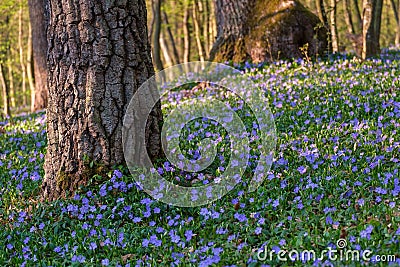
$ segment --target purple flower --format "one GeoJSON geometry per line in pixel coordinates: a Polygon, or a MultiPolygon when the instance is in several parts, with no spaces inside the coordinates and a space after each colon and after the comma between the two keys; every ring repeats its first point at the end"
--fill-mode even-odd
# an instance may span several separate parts
{"type": "Polygon", "coordinates": [[[255,232],[256,236],[257,235],[261,234],[262,230],[262,228],[261,227],[257,227],[254,232],[255,232]]]}
{"type": "Polygon", "coordinates": [[[303,174],[307,171],[307,167],[301,166],[296,169],[301,173],[299,174],[303,174]]]}
{"type": "Polygon", "coordinates": [[[193,235],[193,231],[191,230],[186,230],[184,235],[185,235],[187,243],[188,242],[192,239],[193,235]]]}
{"type": "Polygon", "coordinates": [[[103,259],[101,262],[102,265],[104,266],[108,266],[109,265],[109,261],[106,257],[106,259],[103,259]]]}
{"type": "Polygon", "coordinates": [[[142,247],[148,247],[148,246],[150,242],[148,239],[143,239],[142,242],[142,247]]]}

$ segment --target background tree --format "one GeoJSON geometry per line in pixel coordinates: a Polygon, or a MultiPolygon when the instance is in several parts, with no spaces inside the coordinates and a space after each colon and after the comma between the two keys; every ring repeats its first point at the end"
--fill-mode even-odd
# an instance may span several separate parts
{"type": "MultiPolygon", "coordinates": [[[[44,166],[45,174],[42,186],[44,198],[50,200],[65,196],[68,192],[73,191],[96,172],[101,172],[90,168],[88,161],[96,162],[106,169],[112,165],[124,163],[122,140],[122,121],[127,105],[137,88],[154,73],[152,64],[146,24],[146,8],[144,0],[138,0],[111,2],[104,0],[86,0],[72,6],[64,1],[50,0],[51,10],[48,31],[49,101],[47,111],[48,148],[44,166]]],[[[160,139],[159,124],[162,117],[159,105],[149,117],[146,129],[148,134],[147,143],[149,153],[152,158],[158,157],[160,150],[160,139]]]]}
{"type": "Polygon", "coordinates": [[[380,45],[379,41],[380,37],[381,19],[382,10],[383,4],[383,0],[364,0],[363,7],[363,30],[362,34],[363,36],[363,45],[362,58],[365,59],[380,52],[380,45]]]}
{"type": "Polygon", "coordinates": [[[230,0],[217,0],[216,2],[218,33],[217,39],[210,54],[211,59],[218,61],[224,61],[231,60],[239,62],[249,59],[255,62],[259,62],[281,58],[301,57],[302,55],[300,48],[305,47],[308,55],[314,55],[321,54],[325,51],[327,43],[326,29],[321,25],[321,21],[298,1],[290,0],[281,1],[275,0],[268,1],[260,0],[255,1],[243,0],[238,1],[230,0]]]}
{"type": "Polygon", "coordinates": [[[47,53],[47,45],[46,26],[48,22],[48,15],[46,15],[46,11],[48,7],[48,0],[29,0],[29,9],[31,28],[31,34],[33,51],[34,65],[35,88],[32,94],[32,98],[31,102],[33,103],[31,106],[32,111],[40,110],[46,108],[47,104],[47,95],[48,91],[47,86],[47,65],[46,61],[47,53]]]}

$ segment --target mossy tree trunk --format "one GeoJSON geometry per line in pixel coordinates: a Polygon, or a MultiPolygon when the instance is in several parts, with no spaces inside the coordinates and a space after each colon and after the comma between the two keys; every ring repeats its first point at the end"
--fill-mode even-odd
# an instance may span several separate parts
{"type": "Polygon", "coordinates": [[[216,61],[229,61],[242,62],[246,60],[250,60],[254,62],[260,62],[272,60],[279,58],[293,58],[302,57],[304,52],[300,52],[302,47],[309,47],[304,50],[309,56],[321,54],[326,50],[327,42],[327,31],[324,23],[320,21],[318,17],[308,10],[299,2],[295,0],[216,0],[217,39],[210,53],[210,59],[216,61]]]}
{"type": "MultiPolygon", "coordinates": [[[[146,21],[146,8],[144,0],[117,1],[95,0],[79,0],[74,2],[50,0],[50,19],[47,33],[49,46],[48,63],[49,68],[48,75],[49,100],[47,112],[48,147],[45,163],[45,175],[42,187],[42,195],[44,199],[51,200],[66,196],[68,192],[76,190],[78,186],[87,182],[88,176],[94,173],[88,164],[88,160],[96,162],[104,169],[108,169],[112,166],[125,163],[123,151],[122,136],[123,117],[130,99],[141,84],[154,74],[148,40],[146,21]]],[[[146,128],[147,148],[152,159],[158,158],[160,152],[160,133],[159,124],[162,119],[161,111],[158,105],[149,116],[146,128]]]]}

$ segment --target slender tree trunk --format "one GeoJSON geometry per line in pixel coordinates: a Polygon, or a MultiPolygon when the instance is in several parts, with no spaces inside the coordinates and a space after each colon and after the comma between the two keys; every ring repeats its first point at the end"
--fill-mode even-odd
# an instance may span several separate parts
{"type": "Polygon", "coordinates": [[[27,106],[27,100],[26,79],[26,67],[24,61],[23,38],[22,25],[23,27],[22,18],[23,12],[22,1],[20,0],[20,6],[18,14],[18,26],[19,24],[18,37],[19,57],[21,69],[22,83],[23,102],[23,106],[27,106]]]}
{"type": "Polygon", "coordinates": [[[360,11],[359,4],[358,0],[353,0],[353,4],[355,12],[355,16],[357,24],[357,29],[356,33],[359,32],[363,33],[362,32],[363,26],[363,19],[360,11]]]}
{"type": "Polygon", "coordinates": [[[171,58],[169,51],[168,46],[165,41],[164,36],[164,35],[161,31],[160,38],[160,47],[162,51],[164,59],[165,65],[169,66],[167,67],[174,65],[171,58]]]}
{"type": "Polygon", "coordinates": [[[345,18],[345,22],[346,20],[348,34],[354,35],[355,33],[354,24],[353,24],[351,11],[350,0],[343,0],[343,6],[345,18]]]}
{"type": "Polygon", "coordinates": [[[209,37],[208,42],[209,40],[209,45],[208,58],[210,55],[210,53],[217,36],[217,32],[216,27],[217,29],[216,23],[215,4],[215,0],[213,0],[211,4],[210,5],[210,13],[209,18],[210,16],[209,23],[209,37]]]}
{"type": "Polygon", "coordinates": [[[184,42],[184,51],[183,62],[186,63],[190,61],[190,34],[189,23],[190,11],[190,7],[189,3],[185,3],[185,8],[183,20],[183,24],[184,42]]]}
{"type": "Polygon", "coordinates": [[[14,76],[13,69],[13,65],[11,60],[12,56],[10,54],[10,58],[8,61],[8,70],[9,84],[10,106],[14,108],[16,107],[15,95],[16,95],[15,89],[14,80],[13,74],[14,76]]]}
{"type": "Polygon", "coordinates": [[[380,35],[381,17],[382,12],[383,0],[364,0],[363,7],[363,44],[362,59],[365,59],[374,55],[378,54],[380,51],[379,39],[380,35]]]}
{"type": "Polygon", "coordinates": [[[202,3],[204,8],[203,17],[203,42],[204,46],[205,56],[207,59],[209,56],[210,46],[208,37],[210,33],[209,25],[210,15],[209,1],[208,0],[204,0],[204,2],[202,3]]]}
{"type": "Polygon", "coordinates": [[[358,52],[357,51],[358,47],[356,40],[355,30],[352,18],[351,8],[350,4],[350,0],[343,0],[343,6],[346,24],[347,26],[347,30],[348,34],[347,35],[351,41],[352,46],[354,51],[358,52]]]}
{"type": "Polygon", "coordinates": [[[396,28],[395,45],[398,46],[399,46],[400,42],[400,20],[399,16],[400,10],[400,1],[397,2],[397,6],[395,0],[391,0],[391,4],[395,19],[396,23],[396,28]]]}
{"type": "Polygon", "coordinates": [[[34,80],[32,71],[33,67],[33,62],[32,43],[31,24],[29,21],[28,34],[27,53],[26,67],[27,69],[27,77],[29,85],[31,98],[31,111],[34,111],[34,99],[35,91],[34,80]]]}
{"type": "Polygon", "coordinates": [[[152,38],[154,29],[155,21],[154,11],[155,9],[154,2],[155,1],[151,0],[151,12],[152,10],[151,15],[152,13],[151,17],[151,21],[149,27],[148,34],[148,38],[151,42],[153,40],[152,38]]]}
{"type": "Polygon", "coordinates": [[[325,8],[324,1],[322,0],[316,0],[316,4],[317,12],[319,18],[326,28],[328,31],[329,29],[329,25],[327,15],[325,8]]]}
{"type": "Polygon", "coordinates": [[[330,9],[331,7],[330,16],[330,28],[332,47],[332,51],[335,53],[339,52],[339,42],[338,38],[337,19],[337,0],[331,0],[330,3],[330,9]]]}
{"type": "MultiPolygon", "coordinates": [[[[104,175],[114,165],[125,164],[122,139],[122,125],[127,106],[138,87],[155,73],[151,61],[151,49],[148,42],[146,5],[144,0],[136,0],[113,2],[105,0],[82,0],[70,5],[68,1],[50,0],[51,11],[48,32],[48,73],[49,99],[47,114],[48,145],[44,168],[45,174],[42,186],[42,195],[44,199],[51,200],[66,196],[88,180],[94,174],[104,175]],[[98,167],[91,168],[89,161],[95,162],[98,167]]],[[[162,118],[159,102],[148,117],[145,138],[148,153],[153,160],[159,157],[161,152],[160,133],[160,125],[162,118]]],[[[146,152],[139,150],[135,155],[141,159],[146,152]]],[[[150,103],[143,103],[144,107],[150,103]]]]}
{"type": "MultiPolygon", "coordinates": [[[[173,57],[171,57],[172,59],[173,64],[178,64],[180,63],[179,58],[179,54],[176,46],[174,37],[171,31],[171,29],[166,12],[163,12],[163,19],[167,34],[172,49],[172,53],[173,57]]],[[[165,42],[165,39],[164,40],[165,42]]]]}
{"type": "Polygon", "coordinates": [[[31,104],[32,111],[42,110],[47,107],[48,98],[47,73],[47,52],[48,44],[47,46],[46,26],[48,23],[48,10],[49,4],[48,0],[28,0],[30,17],[30,21],[32,26],[31,30],[32,40],[33,58],[35,87],[34,92],[31,96],[32,103],[31,104]]]}
{"type": "Polygon", "coordinates": [[[203,43],[201,39],[201,15],[199,5],[200,2],[201,4],[201,1],[197,1],[195,0],[194,2],[193,17],[193,21],[195,33],[195,37],[198,51],[199,60],[201,61],[205,61],[205,56],[204,47],[203,43]]]}
{"type": "Polygon", "coordinates": [[[163,69],[163,65],[161,59],[160,35],[161,31],[161,0],[154,0],[154,10],[153,15],[155,19],[154,29],[153,40],[153,60],[157,70],[160,71],[163,69]]]}
{"type": "Polygon", "coordinates": [[[3,111],[5,115],[11,115],[10,108],[10,101],[9,92],[9,88],[6,81],[5,77],[5,73],[4,68],[2,63],[0,61],[0,82],[3,90],[3,111]]]}

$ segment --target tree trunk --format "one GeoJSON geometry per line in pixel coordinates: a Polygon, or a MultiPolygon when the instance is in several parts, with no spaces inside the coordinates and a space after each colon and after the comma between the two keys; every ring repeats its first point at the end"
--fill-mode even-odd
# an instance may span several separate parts
{"type": "Polygon", "coordinates": [[[351,42],[354,52],[355,50],[357,54],[358,45],[356,41],[355,34],[355,30],[352,18],[351,8],[350,4],[350,0],[343,0],[343,6],[346,24],[347,24],[347,30],[348,34],[347,35],[351,41],[351,42]]]}
{"type": "Polygon", "coordinates": [[[31,24],[32,23],[28,23],[28,36],[26,64],[27,72],[27,77],[29,85],[31,98],[31,111],[34,111],[34,107],[33,109],[34,103],[34,98],[35,90],[33,74],[32,70],[33,68],[33,62],[32,43],[31,24]]]}
{"type": "Polygon", "coordinates": [[[203,18],[203,40],[205,55],[206,58],[210,57],[209,56],[210,47],[209,40],[208,36],[210,35],[209,24],[210,16],[209,1],[207,0],[200,0],[205,2],[202,3],[204,7],[203,18]]]}
{"type": "Polygon", "coordinates": [[[161,0],[154,0],[154,10],[153,14],[155,23],[154,24],[153,45],[153,54],[154,66],[155,64],[157,70],[160,71],[163,69],[163,65],[161,59],[160,35],[161,31],[161,0]]]}
{"type": "Polygon", "coordinates": [[[395,45],[398,46],[399,46],[400,42],[400,20],[399,16],[400,10],[400,1],[397,2],[397,6],[395,0],[391,0],[392,9],[395,17],[396,24],[396,28],[395,45]]]}
{"type": "Polygon", "coordinates": [[[195,33],[196,44],[197,44],[199,60],[201,61],[205,61],[205,56],[204,47],[203,43],[201,39],[201,21],[200,19],[201,15],[199,7],[199,5],[201,2],[202,1],[199,2],[195,0],[193,4],[194,4],[193,15],[193,21],[195,33]]]}
{"type": "Polygon", "coordinates": [[[173,64],[169,51],[168,47],[164,38],[164,35],[161,31],[159,42],[160,40],[160,47],[162,51],[163,56],[165,64],[167,65],[167,67],[173,66],[173,64]]]}
{"type": "Polygon", "coordinates": [[[307,52],[309,56],[314,56],[324,52],[326,48],[326,29],[317,27],[321,24],[319,18],[304,7],[300,2],[293,0],[254,0],[216,0],[216,14],[218,29],[217,39],[210,53],[210,59],[221,62],[228,61],[241,62],[250,60],[256,63],[281,58],[298,58],[303,56],[300,48],[308,46],[307,52]]]}
{"type": "MultiPolygon", "coordinates": [[[[127,106],[133,95],[141,84],[155,73],[151,61],[151,49],[147,39],[146,8],[144,0],[136,0],[112,2],[105,0],[81,0],[72,5],[66,1],[50,0],[51,13],[48,30],[48,77],[49,99],[47,114],[48,145],[44,168],[45,175],[42,187],[42,198],[49,200],[67,196],[69,192],[75,191],[79,185],[85,184],[92,175],[101,174],[115,165],[125,164],[122,140],[122,131],[123,119],[127,106]]],[[[154,160],[159,157],[161,147],[159,126],[163,117],[158,103],[149,116],[146,127],[146,144],[149,157],[154,160]]],[[[146,151],[139,151],[139,157],[146,151]]]]}
{"type": "Polygon", "coordinates": [[[363,7],[363,43],[362,60],[380,53],[380,47],[379,43],[380,31],[381,19],[383,0],[364,0],[363,7]]]}
{"type": "Polygon", "coordinates": [[[356,20],[358,28],[356,32],[356,33],[358,32],[362,32],[363,25],[363,21],[360,10],[359,5],[359,4],[358,0],[353,0],[353,2],[355,13],[356,20]]]}
{"type": "Polygon", "coordinates": [[[325,8],[324,1],[322,0],[317,0],[316,3],[316,5],[318,16],[321,21],[326,28],[328,31],[329,29],[329,25],[327,16],[325,8]]]}
{"type": "Polygon", "coordinates": [[[172,50],[172,56],[173,54],[172,60],[173,64],[178,64],[180,63],[179,59],[179,55],[175,42],[175,40],[171,31],[171,29],[166,12],[163,12],[163,19],[166,29],[167,34],[169,39],[172,50]]]}
{"type": "Polygon", "coordinates": [[[185,3],[185,8],[183,20],[183,24],[184,42],[184,52],[183,61],[184,63],[188,63],[190,60],[190,34],[189,23],[190,11],[190,7],[189,3],[185,3]]]}
{"type": "Polygon", "coordinates": [[[336,17],[337,13],[337,0],[331,0],[330,5],[331,10],[330,13],[330,30],[332,46],[332,51],[335,53],[339,52],[339,43],[338,36],[337,21],[336,17]]]}
{"type": "Polygon", "coordinates": [[[16,107],[15,94],[16,96],[14,81],[13,65],[11,59],[12,58],[11,51],[10,52],[10,57],[8,61],[8,68],[9,86],[10,104],[11,107],[15,108],[16,107]]]}
{"type": "Polygon", "coordinates": [[[26,79],[26,67],[24,61],[23,40],[22,23],[22,16],[23,12],[22,1],[20,0],[20,6],[18,14],[18,26],[19,24],[18,37],[19,57],[21,69],[22,81],[22,92],[23,106],[27,106],[27,100],[26,79]]]}
{"type": "Polygon", "coordinates": [[[355,33],[354,25],[352,19],[351,9],[350,4],[350,0],[343,0],[343,6],[345,18],[345,22],[346,20],[348,34],[354,35],[355,33]]]}
{"type": "Polygon", "coordinates": [[[32,26],[31,28],[34,70],[34,74],[35,86],[34,93],[31,97],[33,102],[31,104],[32,111],[42,110],[47,107],[48,96],[47,75],[47,45],[46,26],[48,23],[48,14],[46,13],[48,8],[48,0],[29,0],[28,2],[29,6],[30,20],[32,26]]]}
{"type": "Polygon", "coordinates": [[[3,90],[3,111],[5,115],[9,115],[11,114],[10,109],[10,103],[9,90],[5,77],[5,73],[4,68],[2,63],[0,61],[0,82],[3,90]]]}

